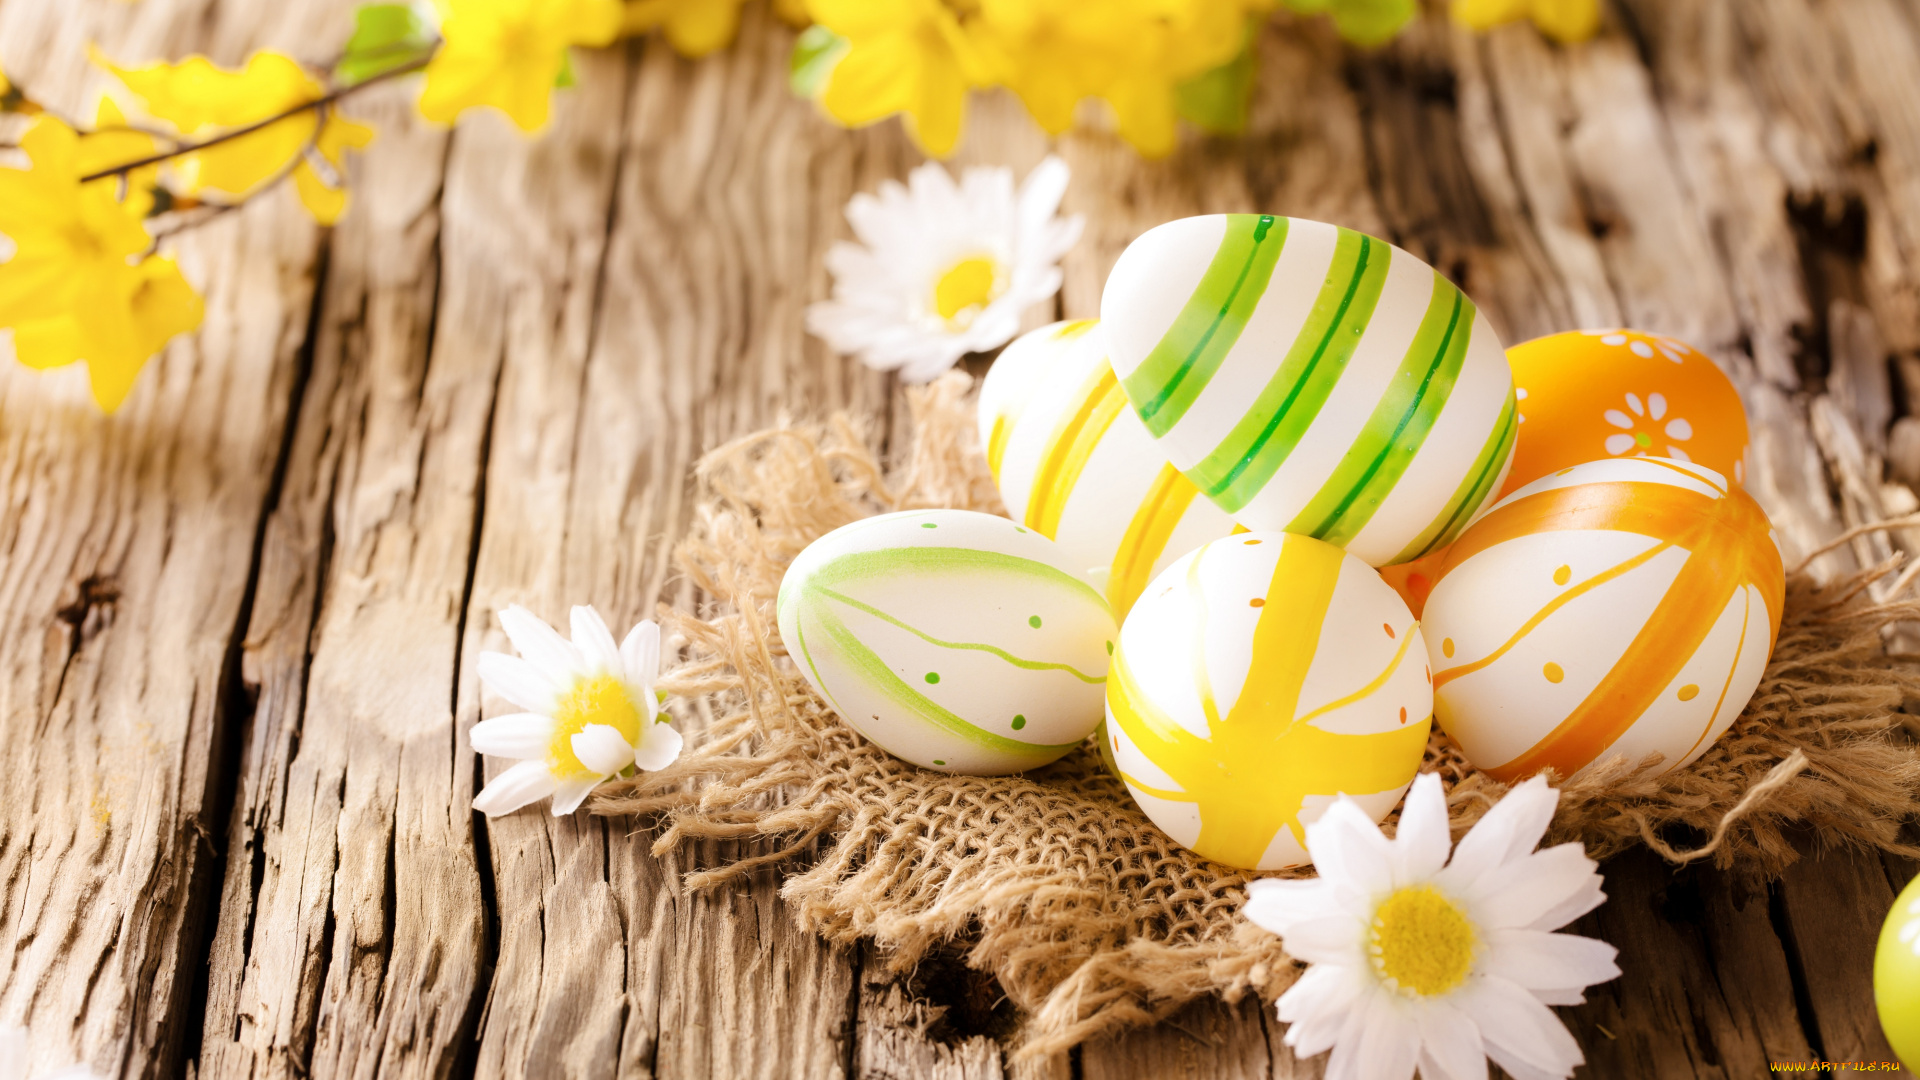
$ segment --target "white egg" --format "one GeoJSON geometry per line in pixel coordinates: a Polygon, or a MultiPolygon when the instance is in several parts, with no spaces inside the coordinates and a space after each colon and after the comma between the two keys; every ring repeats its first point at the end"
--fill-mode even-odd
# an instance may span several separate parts
{"type": "Polygon", "coordinates": [[[1130,244],[1108,279],[1101,306],[1111,363],[1138,416],[1173,463],[1209,498],[1246,527],[1315,536],[1347,549],[1373,566],[1406,562],[1448,545],[1490,500],[1509,464],[1517,426],[1510,373],[1501,342],[1472,301],[1425,262],[1385,242],[1332,224],[1245,213],[1187,218],[1156,227],[1130,244]]]}
{"type": "Polygon", "coordinates": [[[1007,348],[990,369],[980,392],[979,425],[995,480],[1012,517],[1057,542],[1069,563],[1104,595],[1120,619],[1157,571],[1194,546],[1231,533],[1233,519],[1206,499],[1168,460],[1130,408],[1106,358],[1104,340],[1095,321],[1058,323],[1028,333],[1007,348]]]}
{"type": "Polygon", "coordinates": [[[1418,770],[1426,746],[1432,699],[1420,627],[1398,595],[1366,564],[1327,543],[1298,535],[1254,532],[1212,542],[1180,558],[1153,581],[1124,623],[1109,680],[1107,729],[1114,763],[1138,805],[1171,838],[1209,859],[1244,869],[1273,870],[1306,863],[1303,828],[1344,792],[1379,820],[1391,810],[1418,770]]]}
{"type": "Polygon", "coordinates": [[[890,513],[848,524],[818,539],[796,558],[783,579],[777,601],[779,629],[788,652],[813,688],[854,728],[889,752],[914,764],[950,772],[989,775],[1023,771],[1051,762],[1081,743],[1102,720],[1105,679],[1117,628],[1104,598],[1068,567],[1054,543],[1013,520],[961,509],[890,513]]]}
{"type": "Polygon", "coordinates": [[[1706,467],[1662,458],[1618,458],[1574,466],[1534,481],[1501,501],[1451,548],[1422,615],[1434,674],[1437,721],[1474,765],[1497,779],[1516,780],[1550,767],[1564,778],[1601,759],[1622,756],[1635,765],[1657,752],[1662,773],[1696,759],[1733,723],[1756,688],[1778,631],[1784,592],[1783,564],[1764,512],[1752,498],[1706,467]]]}

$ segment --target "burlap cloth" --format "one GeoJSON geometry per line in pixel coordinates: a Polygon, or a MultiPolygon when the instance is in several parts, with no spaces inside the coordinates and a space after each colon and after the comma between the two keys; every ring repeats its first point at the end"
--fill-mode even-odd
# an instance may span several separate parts
{"type": "MultiPolygon", "coordinates": [[[[814,539],[857,518],[905,508],[952,507],[1004,512],[977,446],[968,378],[956,373],[912,396],[914,428],[909,463],[889,476],[858,427],[842,417],[818,426],[781,425],[714,450],[698,467],[704,494],[693,533],[677,550],[678,564],[704,594],[699,611],[665,610],[667,630],[684,636],[689,661],[662,682],[670,693],[699,701],[708,722],[671,769],[603,787],[591,804],[595,814],[665,814],[657,853],[706,838],[771,839],[763,853],[689,875],[690,886],[710,886],[775,862],[787,876],[782,891],[804,926],[838,943],[872,937],[892,964],[908,968],[941,942],[959,943],[970,965],[993,973],[1022,1013],[1021,1056],[1054,1054],[1105,1031],[1163,1016],[1203,993],[1278,995],[1298,972],[1276,940],[1240,915],[1248,874],[1201,859],[1163,836],[1103,769],[1091,743],[1050,767],[1017,777],[947,776],[895,760],[840,722],[789,661],[775,625],[776,591],[789,561],[814,539]]],[[[1920,697],[1920,665],[1886,656],[1881,630],[1897,620],[1920,619],[1920,602],[1874,602],[1871,587],[1888,567],[1822,585],[1792,572],[1778,645],[1756,695],[1731,730],[1691,767],[1656,779],[1620,760],[1566,782],[1550,841],[1581,840],[1597,858],[1643,843],[1675,863],[1709,856],[1718,864],[1774,873],[1797,857],[1791,834],[1920,856],[1899,835],[1920,804],[1920,760],[1903,726],[1902,702],[1920,697]]],[[[1505,786],[1477,773],[1435,732],[1424,766],[1447,777],[1456,837],[1500,796],[1505,786]]]]}

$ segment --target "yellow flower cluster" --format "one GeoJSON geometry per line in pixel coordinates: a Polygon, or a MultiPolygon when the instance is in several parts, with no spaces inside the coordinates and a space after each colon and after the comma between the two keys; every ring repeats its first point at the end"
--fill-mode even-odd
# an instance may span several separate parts
{"type": "Polygon", "coordinates": [[[1455,0],[1453,14],[1456,20],[1473,29],[1484,30],[1509,22],[1530,19],[1542,33],[1566,45],[1592,38],[1601,24],[1601,0],[1455,0]]]}
{"type": "MultiPolygon", "coordinates": [[[[705,56],[734,40],[746,0],[433,0],[431,11],[406,2],[371,3],[357,10],[355,35],[332,72],[316,72],[285,55],[262,51],[233,71],[201,58],[123,67],[98,57],[144,114],[132,125],[112,99],[101,102],[92,130],[78,130],[51,117],[0,72],[0,112],[36,118],[19,143],[28,167],[0,169],[0,230],[14,250],[0,269],[0,323],[21,362],[40,369],[85,361],[97,403],[109,412],[125,398],[143,364],[172,337],[198,327],[203,306],[175,263],[154,249],[193,212],[227,210],[287,180],[317,222],[331,225],[347,210],[346,151],[367,147],[375,132],[341,115],[339,99],[375,81],[424,70],[419,112],[448,125],[473,108],[491,107],[529,133],[547,124],[553,90],[572,81],[570,50],[657,30],[684,56],[705,56]]],[[[1418,0],[767,0],[777,16],[808,29],[796,50],[795,82],[845,125],[865,125],[898,113],[925,150],[944,157],[961,138],[968,93],[996,85],[1014,92],[1048,133],[1064,132],[1085,100],[1105,102],[1121,135],[1148,157],[1171,153],[1182,115],[1212,130],[1232,130],[1244,111],[1253,71],[1251,43],[1261,21],[1277,2],[1300,14],[1326,14],[1345,37],[1362,45],[1386,42],[1418,11],[1418,0]]],[[[1601,22],[1599,0],[1453,0],[1454,18],[1476,29],[1527,18],[1562,43],[1591,37],[1601,22]]]]}
{"type": "Polygon", "coordinates": [[[819,25],[845,41],[847,47],[821,88],[820,104],[834,119],[857,127],[899,112],[919,145],[935,156],[950,154],[961,134],[967,92],[996,84],[1013,90],[1046,131],[1066,131],[1081,100],[1104,99],[1113,111],[1120,134],[1147,156],[1163,156],[1175,148],[1177,86],[1232,61],[1246,43],[1250,16],[1266,9],[1262,0],[968,0],[809,0],[809,12],[819,25]]]}
{"type": "Polygon", "coordinates": [[[426,68],[426,84],[417,107],[429,121],[451,124],[467,109],[489,105],[505,113],[523,131],[538,130],[548,121],[551,92],[569,69],[568,50],[573,45],[603,46],[612,42],[622,29],[624,14],[620,0],[437,0],[444,44],[426,68]]]}
{"type": "Polygon", "coordinates": [[[136,68],[106,65],[141,103],[151,119],[166,122],[187,139],[202,139],[214,133],[264,124],[259,131],[169,159],[179,181],[179,194],[196,195],[207,190],[243,199],[291,172],[299,198],[320,224],[333,224],[346,209],[347,193],[339,178],[346,148],[363,148],[373,140],[372,130],[329,111],[306,107],[322,99],[326,88],[302,66],[287,56],[265,52],[255,54],[241,71],[226,71],[197,55],[177,64],[158,63],[136,68]]]}
{"type": "Polygon", "coordinates": [[[12,329],[15,354],[22,363],[35,368],[53,368],[84,358],[88,363],[93,396],[102,410],[113,411],[126,396],[145,361],[172,337],[198,327],[203,305],[171,259],[153,255],[140,201],[118,199],[114,183],[80,180],[103,165],[111,148],[86,139],[58,120],[42,116],[19,143],[32,164],[28,169],[0,169],[0,232],[14,241],[15,253],[0,269],[0,328],[12,329]]]}

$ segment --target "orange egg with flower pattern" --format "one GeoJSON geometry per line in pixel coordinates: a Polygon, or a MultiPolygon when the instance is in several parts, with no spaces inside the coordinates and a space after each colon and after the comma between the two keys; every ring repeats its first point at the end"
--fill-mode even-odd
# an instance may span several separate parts
{"type": "Polygon", "coordinates": [[[1733,723],[1757,687],[1778,632],[1784,596],[1784,567],[1767,519],[1752,497],[1698,464],[1651,457],[1590,461],[1540,479],[1505,498],[1452,545],[1421,620],[1433,671],[1436,720],[1476,767],[1500,780],[1515,780],[1549,768],[1564,778],[1601,759],[1623,756],[1636,765],[1658,753],[1661,773],[1695,760],[1733,723]]]}
{"type": "Polygon", "coordinates": [[[1623,457],[1664,457],[1701,464],[1738,484],[1744,483],[1744,461],[1749,435],[1746,415],[1733,383],[1708,356],[1675,339],[1628,329],[1562,332],[1508,348],[1520,418],[1512,467],[1500,492],[1503,496],[1555,471],[1584,462],[1623,457]]]}

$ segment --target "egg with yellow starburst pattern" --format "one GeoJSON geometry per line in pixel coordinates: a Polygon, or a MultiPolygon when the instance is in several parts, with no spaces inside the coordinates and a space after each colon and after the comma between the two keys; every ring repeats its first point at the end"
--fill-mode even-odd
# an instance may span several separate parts
{"type": "Polygon", "coordinates": [[[1139,807],[1172,839],[1205,857],[1241,869],[1274,870],[1307,863],[1303,827],[1345,793],[1378,819],[1388,814],[1418,770],[1427,741],[1433,697],[1421,629],[1403,601],[1365,562],[1322,540],[1274,532],[1252,532],[1215,540],[1178,559],[1153,580],[1124,622],[1107,682],[1107,728],[1114,765],[1139,807]]]}

